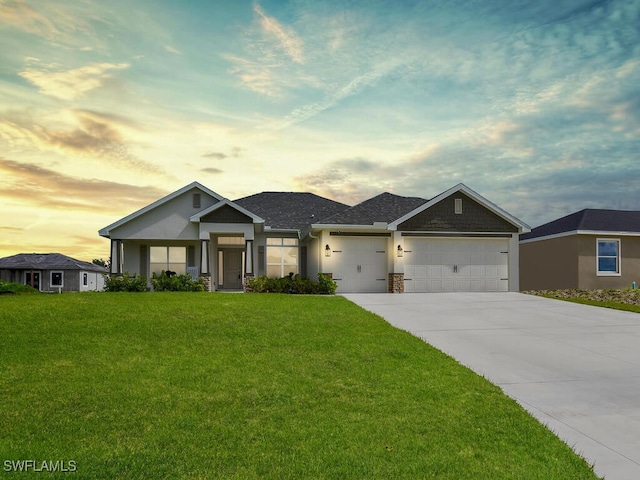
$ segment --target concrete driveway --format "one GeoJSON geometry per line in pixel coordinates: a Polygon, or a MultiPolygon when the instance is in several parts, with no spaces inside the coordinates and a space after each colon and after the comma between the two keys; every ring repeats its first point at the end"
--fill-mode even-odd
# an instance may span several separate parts
{"type": "Polygon", "coordinates": [[[451,356],[500,387],[594,466],[596,473],[608,480],[640,479],[640,314],[605,309],[514,293],[443,293],[435,294],[348,294],[343,295],[364,308],[381,316],[394,326],[410,332],[451,356]]]}

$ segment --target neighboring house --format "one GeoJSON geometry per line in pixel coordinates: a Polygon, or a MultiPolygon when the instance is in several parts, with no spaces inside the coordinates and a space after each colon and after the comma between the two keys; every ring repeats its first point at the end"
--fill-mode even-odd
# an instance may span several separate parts
{"type": "Polygon", "coordinates": [[[264,192],[232,201],[194,182],[100,230],[99,235],[111,239],[112,274],[121,274],[126,271],[150,277],[153,273],[168,270],[204,278],[208,290],[241,290],[249,278],[258,275],[280,277],[295,273],[314,279],[318,272],[331,275],[338,285],[338,292],[514,291],[519,289],[518,236],[529,229],[526,225],[461,183],[430,200],[384,193],[352,207],[310,193],[264,192]]]}
{"type": "Polygon", "coordinates": [[[22,253],[0,259],[0,280],[30,285],[41,291],[73,292],[84,291],[100,291],[104,289],[104,276],[107,272],[105,268],[91,263],[82,261],[57,253],[40,254],[36,253],[26,254],[22,253]]]}
{"type": "Polygon", "coordinates": [[[520,269],[522,290],[553,289],[602,289],[631,287],[632,282],[640,282],[640,211],[585,209],[535,228],[520,237],[520,269]]]}

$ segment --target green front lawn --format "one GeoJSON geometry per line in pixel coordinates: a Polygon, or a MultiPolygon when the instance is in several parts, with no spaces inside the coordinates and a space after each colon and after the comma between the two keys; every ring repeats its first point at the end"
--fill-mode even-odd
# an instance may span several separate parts
{"type": "MultiPolygon", "coordinates": [[[[42,474],[47,478],[205,478],[464,479],[596,479],[590,467],[564,444],[494,386],[430,346],[339,297],[189,293],[99,294],[0,296],[0,458],[5,474],[8,461],[26,460],[75,462],[75,473],[42,474]]],[[[13,471],[9,478],[23,477],[13,471]]]]}

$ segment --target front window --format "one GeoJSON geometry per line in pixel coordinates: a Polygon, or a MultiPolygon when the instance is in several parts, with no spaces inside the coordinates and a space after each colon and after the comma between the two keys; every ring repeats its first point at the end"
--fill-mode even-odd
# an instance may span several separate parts
{"type": "Polygon", "coordinates": [[[289,275],[290,273],[299,274],[298,261],[298,238],[267,238],[266,255],[267,258],[266,273],[268,277],[283,277],[289,275]]]}
{"type": "Polygon", "coordinates": [[[150,246],[150,272],[159,274],[163,271],[170,271],[180,275],[186,273],[187,255],[187,251],[186,247],[170,246],[150,246]]]}
{"type": "Polygon", "coordinates": [[[613,276],[620,275],[620,239],[597,239],[597,275],[604,276],[613,276]]]}
{"type": "Polygon", "coordinates": [[[51,287],[62,287],[63,285],[63,272],[61,271],[52,271],[51,274],[50,279],[50,283],[51,287]]]}

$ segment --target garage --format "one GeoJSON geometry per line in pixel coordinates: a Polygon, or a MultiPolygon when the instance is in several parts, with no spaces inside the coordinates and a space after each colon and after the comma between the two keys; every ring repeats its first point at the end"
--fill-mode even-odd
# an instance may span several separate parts
{"type": "Polygon", "coordinates": [[[387,291],[388,277],[387,259],[388,237],[368,236],[344,236],[332,236],[330,242],[331,257],[326,259],[326,265],[333,274],[333,278],[338,286],[337,293],[355,293],[362,292],[383,293],[387,291]]]}
{"type": "Polygon", "coordinates": [[[405,292],[459,292],[472,291],[500,292],[509,290],[508,276],[509,238],[446,238],[424,237],[405,237],[405,257],[404,280],[405,292]]]}

